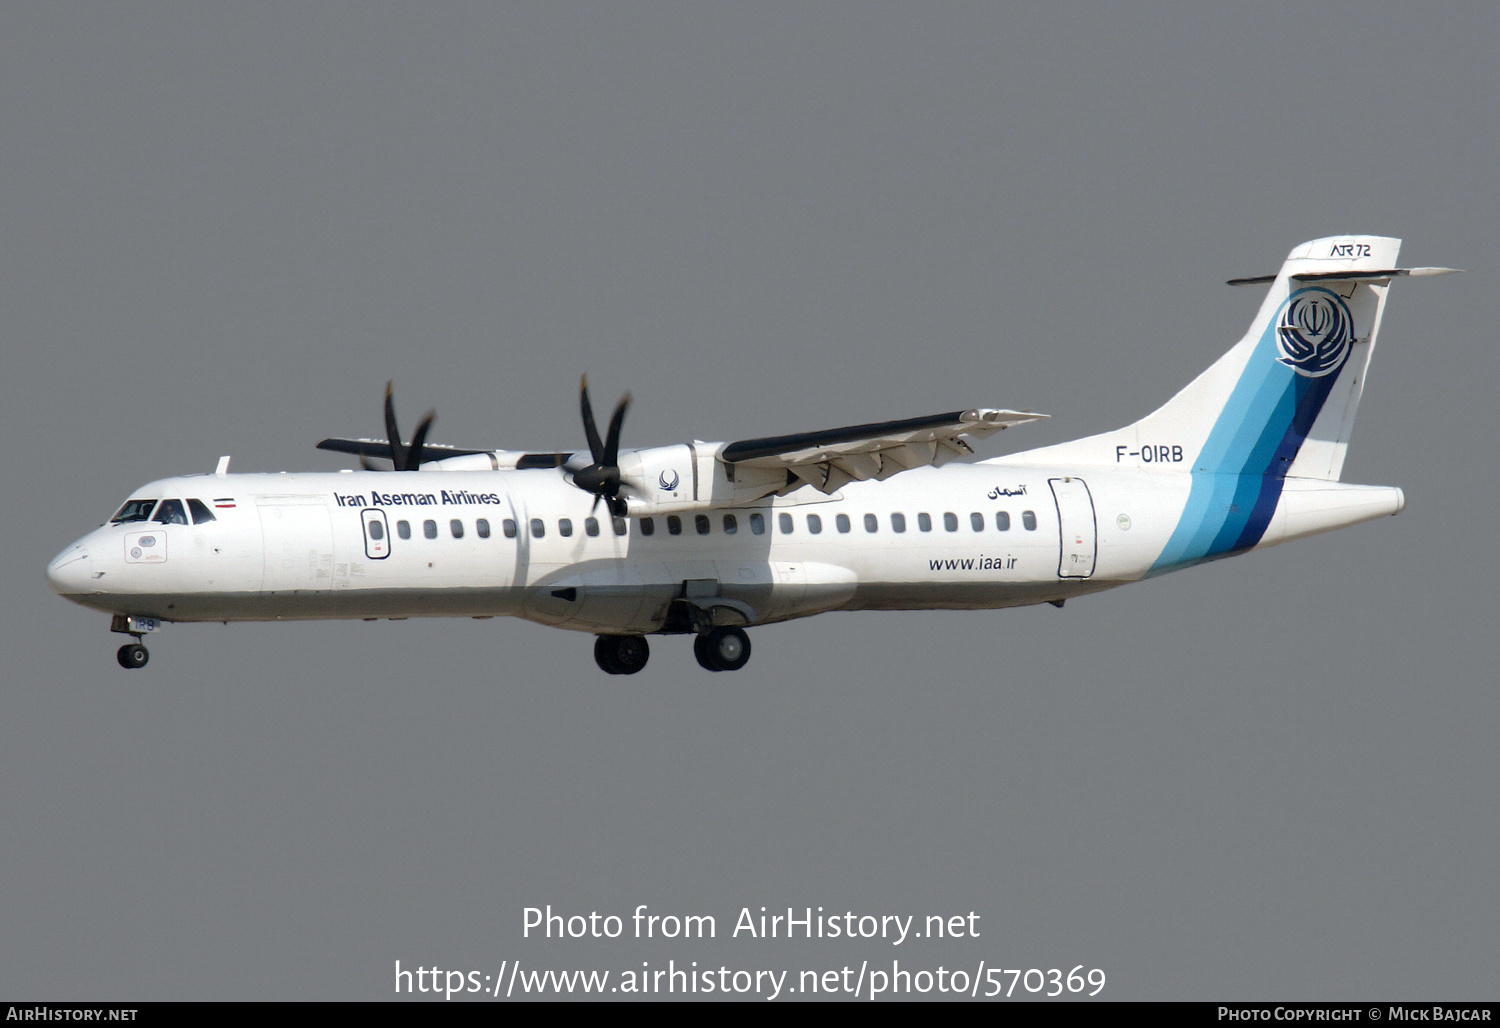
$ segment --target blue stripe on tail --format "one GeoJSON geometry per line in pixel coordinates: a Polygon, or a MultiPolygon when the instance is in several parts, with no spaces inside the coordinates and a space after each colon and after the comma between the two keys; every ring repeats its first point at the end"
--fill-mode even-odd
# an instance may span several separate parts
{"type": "MultiPolygon", "coordinates": [[[[1263,537],[1279,502],[1285,476],[1343,369],[1316,378],[1299,373],[1278,357],[1277,335],[1281,312],[1265,329],[1195,463],[1189,497],[1179,523],[1148,574],[1159,574],[1199,562],[1231,555],[1253,547],[1263,537]]],[[[1312,289],[1304,289],[1290,296],[1285,306],[1312,289]]]]}

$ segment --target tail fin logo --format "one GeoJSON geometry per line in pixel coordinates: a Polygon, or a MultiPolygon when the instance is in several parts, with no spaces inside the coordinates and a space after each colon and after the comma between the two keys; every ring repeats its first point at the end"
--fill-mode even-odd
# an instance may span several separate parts
{"type": "Polygon", "coordinates": [[[1350,311],[1341,298],[1326,290],[1313,288],[1293,296],[1284,307],[1278,320],[1276,340],[1281,362],[1305,377],[1320,378],[1336,372],[1348,358],[1354,339],[1353,320],[1350,311]]]}

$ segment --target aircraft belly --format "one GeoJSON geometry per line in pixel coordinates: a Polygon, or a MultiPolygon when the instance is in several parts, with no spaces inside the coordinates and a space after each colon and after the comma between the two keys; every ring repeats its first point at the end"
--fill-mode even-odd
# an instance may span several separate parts
{"type": "Polygon", "coordinates": [[[843,608],[849,610],[995,609],[1037,604],[1102,591],[1124,583],[1114,581],[1057,579],[1047,582],[861,582],[852,598],[843,608]]]}
{"type": "Polygon", "coordinates": [[[159,618],[166,621],[254,621],[468,616],[485,617],[513,615],[519,612],[518,598],[510,589],[461,587],[438,590],[364,588],[357,591],[306,590],[269,593],[257,591],[209,593],[145,593],[128,595],[68,596],[77,603],[112,612],[159,618]]]}
{"type": "Polygon", "coordinates": [[[526,590],[525,617],[545,624],[579,631],[641,634],[657,628],[677,585],[666,579],[664,566],[658,565],[635,566],[617,562],[599,562],[605,565],[579,572],[579,566],[568,566],[559,574],[544,576],[526,590]]]}
{"type": "Polygon", "coordinates": [[[525,617],[554,626],[581,631],[620,634],[642,634],[662,630],[673,604],[680,601],[736,624],[758,624],[778,621],[842,607],[854,594],[856,575],[844,567],[815,562],[747,560],[686,560],[632,565],[614,563],[590,570],[568,567],[534,581],[526,591],[525,617]]]}

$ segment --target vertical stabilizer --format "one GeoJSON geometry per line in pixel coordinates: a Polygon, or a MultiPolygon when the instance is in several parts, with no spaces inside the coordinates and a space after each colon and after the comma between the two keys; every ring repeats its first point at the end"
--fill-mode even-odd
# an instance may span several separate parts
{"type": "Polygon", "coordinates": [[[1395,267],[1401,240],[1372,236],[1340,236],[1311,241],[1294,248],[1276,277],[1247,281],[1271,283],[1251,327],[1241,341],[1158,410],[1134,424],[1115,431],[1006,458],[1010,461],[1052,464],[1090,464],[1192,474],[1192,487],[1186,510],[1156,566],[1160,571],[1247,549],[1259,542],[1274,514],[1286,477],[1332,481],[1339,477],[1391,278],[1408,273],[1395,267]]]}
{"type": "Polygon", "coordinates": [[[1338,479],[1391,277],[1394,273],[1401,240],[1370,236],[1341,236],[1312,241],[1294,248],[1275,279],[1265,279],[1271,286],[1250,328],[1243,339],[1157,411],[1122,429],[1005,458],[1007,462],[1099,464],[1125,468],[1155,464],[1178,470],[1338,479]]]}

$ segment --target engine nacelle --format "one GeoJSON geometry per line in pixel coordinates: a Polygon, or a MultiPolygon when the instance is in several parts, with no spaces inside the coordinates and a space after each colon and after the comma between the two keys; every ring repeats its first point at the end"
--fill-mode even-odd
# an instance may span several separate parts
{"type": "Polygon", "coordinates": [[[691,443],[629,451],[620,456],[621,496],[625,499],[630,517],[640,517],[747,505],[785,488],[789,484],[784,471],[746,468],[726,463],[719,458],[727,444],[696,441],[691,443]]]}

